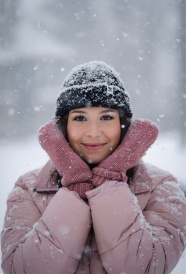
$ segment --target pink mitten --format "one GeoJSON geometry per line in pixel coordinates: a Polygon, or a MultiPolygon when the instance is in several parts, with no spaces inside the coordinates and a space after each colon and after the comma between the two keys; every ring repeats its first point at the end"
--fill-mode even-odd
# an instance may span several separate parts
{"type": "Polygon", "coordinates": [[[122,142],[114,152],[107,158],[100,163],[98,167],[96,167],[92,170],[93,176],[93,186],[99,186],[108,179],[112,180],[122,181],[126,182],[127,178],[126,175],[126,171],[136,165],[147,150],[150,146],[156,140],[158,133],[158,128],[155,124],[148,120],[139,119],[133,122],[130,127],[122,142]]]}
{"type": "Polygon", "coordinates": [[[92,173],[87,164],[75,153],[66,140],[63,134],[59,130],[56,124],[50,122],[39,129],[39,134],[38,138],[40,143],[43,148],[48,154],[52,160],[57,170],[62,177],[62,185],[67,187],[71,190],[78,192],[82,198],[86,197],[85,192],[94,188],[91,182],[92,173]]]}

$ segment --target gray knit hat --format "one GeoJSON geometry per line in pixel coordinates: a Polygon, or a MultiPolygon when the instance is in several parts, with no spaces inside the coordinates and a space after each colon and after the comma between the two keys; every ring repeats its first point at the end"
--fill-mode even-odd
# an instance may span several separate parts
{"type": "Polygon", "coordinates": [[[132,110],[130,104],[130,99],[128,93],[125,91],[123,82],[120,78],[118,74],[115,70],[105,63],[101,61],[93,61],[80,65],[74,68],[67,76],[63,82],[61,92],[57,99],[57,106],[55,115],[57,119],[67,114],[70,110],[78,108],[91,107],[104,107],[116,109],[120,109],[128,118],[132,118],[132,110]]]}

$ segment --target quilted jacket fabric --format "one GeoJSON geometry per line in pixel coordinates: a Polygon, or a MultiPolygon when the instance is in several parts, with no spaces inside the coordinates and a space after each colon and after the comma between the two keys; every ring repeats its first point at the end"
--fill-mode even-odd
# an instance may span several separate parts
{"type": "Polygon", "coordinates": [[[153,166],[140,162],[130,186],[126,183],[114,181],[107,181],[100,186],[86,193],[88,202],[81,199],[78,194],[65,188],[59,188],[55,177],[51,176],[55,168],[50,160],[42,169],[30,172],[19,178],[8,198],[7,209],[2,235],[2,267],[5,274],[42,274],[46,273],[61,274],[75,273],[82,274],[104,274],[108,273],[117,274],[142,274],[147,273],[152,274],[168,274],[173,270],[184,250],[186,242],[186,200],[175,179],[172,175],[153,166]]]}

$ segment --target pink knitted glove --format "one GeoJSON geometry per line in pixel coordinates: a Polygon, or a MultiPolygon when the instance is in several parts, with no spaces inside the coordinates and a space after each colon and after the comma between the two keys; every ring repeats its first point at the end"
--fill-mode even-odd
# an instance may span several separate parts
{"type": "Polygon", "coordinates": [[[50,122],[39,129],[39,134],[38,138],[40,143],[43,148],[48,154],[52,160],[57,170],[62,177],[62,182],[61,180],[62,185],[68,187],[69,190],[75,191],[79,194],[81,198],[86,198],[85,192],[94,188],[91,182],[92,173],[87,164],[75,153],[66,140],[63,134],[59,130],[56,124],[50,122]]]}
{"type": "Polygon", "coordinates": [[[158,133],[158,129],[155,124],[148,120],[140,119],[133,122],[128,130],[128,131],[122,142],[114,152],[107,158],[100,163],[98,167],[96,167],[92,170],[93,176],[93,185],[97,187],[107,180],[113,180],[122,181],[126,182],[127,178],[126,175],[126,171],[136,165],[147,150],[157,137],[158,133]]]}

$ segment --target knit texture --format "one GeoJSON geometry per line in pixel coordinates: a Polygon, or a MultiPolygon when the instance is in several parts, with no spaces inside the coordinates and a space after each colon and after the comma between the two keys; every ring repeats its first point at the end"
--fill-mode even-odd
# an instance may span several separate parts
{"type": "Polygon", "coordinates": [[[56,118],[62,117],[66,114],[73,109],[87,107],[106,107],[111,108],[123,110],[123,114],[130,118],[132,117],[132,110],[130,104],[130,99],[128,93],[125,91],[124,84],[119,75],[115,70],[108,65],[103,62],[99,61],[92,61],[87,63],[80,65],[74,68],[65,79],[62,85],[61,93],[57,99],[56,118]]]}
{"type": "Polygon", "coordinates": [[[61,180],[62,185],[67,187],[71,190],[76,191],[81,197],[85,197],[85,192],[89,190],[93,189],[93,185],[91,183],[92,173],[88,166],[72,149],[61,132],[58,129],[57,125],[53,123],[48,123],[39,130],[39,134],[38,138],[41,145],[45,151],[46,151],[53,162],[57,170],[62,177],[62,182],[61,180]]]}
{"type": "Polygon", "coordinates": [[[93,174],[93,185],[96,187],[102,184],[107,180],[115,180],[122,181],[126,182],[127,178],[126,175],[126,171],[131,168],[135,166],[143,156],[147,150],[152,144],[156,139],[158,135],[158,128],[155,124],[148,120],[139,119],[133,122],[130,127],[125,137],[122,142],[114,152],[108,157],[104,160],[96,167],[92,170],[93,174]]]}

